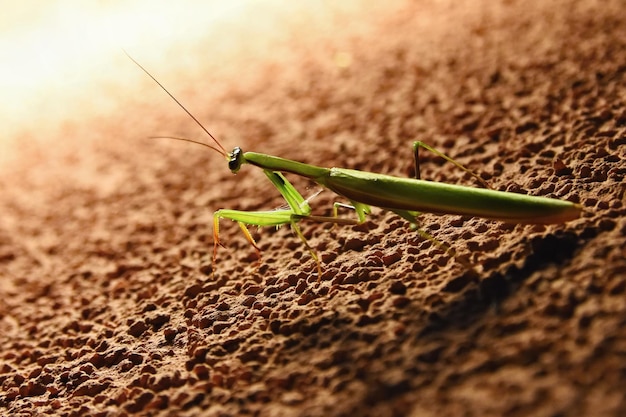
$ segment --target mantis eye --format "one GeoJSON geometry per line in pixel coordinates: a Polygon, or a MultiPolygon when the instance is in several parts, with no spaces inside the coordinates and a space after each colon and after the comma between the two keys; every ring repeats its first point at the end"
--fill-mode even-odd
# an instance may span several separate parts
{"type": "Polygon", "coordinates": [[[230,158],[228,164],[229,169],[234,173],[238,172],[241,166],[242,162],[242,156],[243,154],[241,148],[237,147],[236,146],[230,154],[230,158]]]}

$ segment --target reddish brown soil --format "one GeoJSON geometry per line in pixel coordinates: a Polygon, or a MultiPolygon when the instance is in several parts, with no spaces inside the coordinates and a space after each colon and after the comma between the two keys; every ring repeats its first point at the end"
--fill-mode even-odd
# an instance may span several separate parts
{"type": "MultiPolygon", "coordinates": [[[[626,415],[626,208],[624,204],[626,141],[626,18],[622,1],[512,1],[466,8],[442,2],[424,8],[399,2],[386,12],[329,15],[328,34],[298,38],[296,34],[316,31],[303,18],[266,52],[250,48],[250,61],[240,54],[218,62],[200,51],[214,44],[209,40],[197,47],[198,67],[162,79],[227,144],[325,166],[349,167],[401,176],[412,176],[411,141],[423,139],[482,175],[494,188],[581,202],[585,212],[579,220],[552,226],[507,225],[475,218],[423,215],[422,227],[472,262],[477,275],[418,235],[394,214],[376,210],[365,224],[352,227],[302,222],[303,231],[324,262],[319,283],[312,259],[289,228],[253,230],[263,252],[261,264],[235,224],[224,221],[217,267],[212,277],[212,212],[218,208],[270,209],[284,204],[260,171],[246,166],[234,177],[214,152],[183,143],[141,139],[152,134],[198,135],[192,123],[146,78],[135,91],[119,92],[120,111],[66,124],[52,132],[54,147],[33,145],[0,177],[0,415],[94,415],[429,416],[506,416],[626,415]]],[[[422,177],[439,181],[474,185],[470,176],[432,156],[423,155],[422,177]]],[[[326,191],[312,201],[316,213],[328,215],[335,196],[326,191]]],[[[305,181],[293,181],[305,195],[316,191],[305,181]]],[[[20,136],[21,144],[36,136],[20,136]]]]}

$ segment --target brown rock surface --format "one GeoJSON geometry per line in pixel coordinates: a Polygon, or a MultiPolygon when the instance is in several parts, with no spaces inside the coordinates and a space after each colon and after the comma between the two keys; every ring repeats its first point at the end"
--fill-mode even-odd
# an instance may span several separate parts
{"type": "MultiPolygon", "coordinates": [[[[626,16],[623,1],[560,1],[393,2],[389,7],[291,16],[288,31],[269,40],[251,37],[248,50],[207,54],[215,40],[193,45],[197,66],[160,79],[226,144],[320,165],[354,168],[400,176],[412,176],[411,141],[421,138],[485,177],[494,188],[577,201],[585,207],[582,218],[563,225],[543,226],[506,225],[476,218],[423,215],[422,227],[475,264],[479,279],[472,278],[461,264],[415,233],[397,216],[377,209],[363,226],[334,226],[303,222],[303,231],[323,260],[323,275],[318,283],[313,260],[288,228],[253,230],[264,255],[260,264],[235,224],[223,221],[217,268],[212,278],[212,212],[218,208],[269,209],[284,204],[260,171],[247,166],[235,177],[214,152],[176,142],[143,140],[158,133],[199,137],[195,125],[146,78],[132,91],[117,91],[120,108],[58,124],[45,144],[32,143],[14,163],[3,167],[0,188],[0,415],[104,415],[419,416],[626,415],[626,208],[624,204],[626,162],[626,16]]],[[[472,179],[434,156],[423,154],[422,178],[472,185],[472,179]]],[[[335,197],[326,191],[311,201],[316,213],[327,215],[335,197]]],[[[19,143],[28,142],[43,132],[24,130],[19,143]]],[[[310,183],[293,179],[306,195],[310,183]]],[[[132,63],[123,70],[137,75],[132,63]]]]}

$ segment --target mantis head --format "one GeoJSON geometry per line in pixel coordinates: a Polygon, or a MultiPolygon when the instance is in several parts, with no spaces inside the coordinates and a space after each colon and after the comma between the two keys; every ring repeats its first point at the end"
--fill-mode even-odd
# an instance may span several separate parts
{"type": "Polygon", "coordinates": [[[228,157],[229,163],[228,161],[228,166],[232,173],[234,174],[238,172],[240,168],[244,161],[243,158],[243,152],[240,147],[235,147],[231,153],[229,153],[228,157]]]}

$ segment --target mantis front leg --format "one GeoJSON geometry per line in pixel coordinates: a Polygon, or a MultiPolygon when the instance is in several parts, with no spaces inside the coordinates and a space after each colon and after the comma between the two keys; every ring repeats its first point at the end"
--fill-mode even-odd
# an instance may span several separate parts
{"type": "Polygon", "coordinates": [[[237,222],[243,232],[246,239],[255,249],[260,258],[260,249],[247,228],[248,225],[263,226],[279,226],[289,224],[295,233],[305,245],[312,257],[317,262],[318,277],[321,277],[321,267],[319,258],[314,250],[310,246],[301,231],[297,223],[303,219],[311,218],[318,221],[318,216],[311,216],[311,209],[307,201],[289,182],[281,173],[272,171],[264,170],[264,172],[288,203],[290,209],[278,210],[249,212],[245,211],[225,209],[219,210],[214,213],[214,243],[213,262],[216,263],[217,252],[217,248],[220,243],[219,236],[219,219],[229,219],[237,222]]]}

